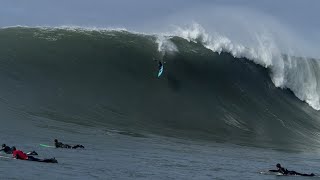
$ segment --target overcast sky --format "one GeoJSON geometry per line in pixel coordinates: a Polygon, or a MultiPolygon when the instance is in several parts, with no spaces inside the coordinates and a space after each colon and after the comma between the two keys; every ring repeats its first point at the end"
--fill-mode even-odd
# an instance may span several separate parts
{"type": "Polygon", "coordinates": [[[128,26],[133,27],[137,24],[144,24],[143,21],[150,21],[171,16],[182,11],[191,9],[194,7],[222,5],[234,7],[238,6],[251,8],[279,18],[280,21],[284,21],[295,26],[308,28],[313,27],[319,29],[320,27],[319,14],[320,0],[160,0],[80,0],[1,0],[0,11],[0,25],[4,26],[21,24],[28,25],[63,25],[68,24],[104,26],[128,26]]]}
{"type": "MultiPolygon", "coordinates": [[[[239,20],[239,16],[243,19],[247,19],[247,22],[238,22],[247,25],[262,24],[266,27],[275,26],[283,26],[281,31],[287,31],[285,29],[289,29],[301,39],[304,39],[314,45],[320,41],[320,13],[319,9],[320,5],[320,0],[156,0],[54,0],[0,0],[0,27],[17,25],[38,26],[52,26],[71,25],[91,27],[92,26],[110,28],[127,28],[128,30],[145,31],[152,31],[162,26],[181,23],[182,20],[184,24],[195,20],[205,27],[227,24],[235,23],[239,20]],[[245,14],[243,18],[241,14],[245,14]]],[[[229,25],[224,28],[224,32],[235,28],[229,25]]],[[[277,27],[273,27],[273,31],[277,31],[277,27]]]]}

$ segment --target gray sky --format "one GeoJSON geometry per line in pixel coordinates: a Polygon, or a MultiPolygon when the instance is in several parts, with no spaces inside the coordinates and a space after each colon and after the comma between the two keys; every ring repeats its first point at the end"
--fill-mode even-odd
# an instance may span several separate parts
{"type": "Polygon", "coordinates": [[[222,5],[234,7],[238,6],[250,8],[269,14],[276,17],[280,20],[293,25],[302,29],[307,29],[313,27],[319,29],[320,27],[319,14],[320,0],[197,0],[163,0],[159,1],[151,0],[26,0],[1,0],[0,13],[0,25],[4,26],[21,24],[28,25],[64,25],[68,24],[94,26],[124,26],[135,27],[135,24],[144,24],[143,22],[151,21],[167,17],[185,10],[191,9],[198,6],[213,7],[217,5],[222,5]]]}
{"type": "MultiPolygon", "coordinates": [[[[259,23],[275,32],[279,27],[280,31],[291,31],[283,34],[293,34],[312,46],[319,48],[318,42],[320,41],[320,12],[318,9],[320,6],[320,0],[160,0],[157,1],[153,0],[1,0],[0,9],[0,27],[17,25],[38,26],[59,26],[63,25],[92,26],[110,28],[126,28],[130,30],[143,31],[156,31],[166,26],[192,23],[194,20],[202,25],[206,28],[214,28],[223,31],[234,31],[235,27],[231,23],[246,24],[245,26],[254,26],[259,23]],[[218,26],[224,27],[224,29],[217,28],[218,26]],[[241,17],[243,22],[238,22],[241,17]]],[[[245,29],[250,27],[240,27],[245,29]]]]}

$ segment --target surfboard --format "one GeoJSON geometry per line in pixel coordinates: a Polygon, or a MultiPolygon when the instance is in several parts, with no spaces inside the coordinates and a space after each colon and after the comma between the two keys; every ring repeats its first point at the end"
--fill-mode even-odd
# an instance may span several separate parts
{"type": "Polygon", "coordinates": [[[163,72],[164,66],[162,65],[158,73],[158,77],[160,77],[161,76],[163,72]]]}
{"type": "Polygon", "coordinates": [[[44,144],[39,144],[40,146],[45,147],[51,148],[55,148],[55,146],[52,146],[44,144]]]}

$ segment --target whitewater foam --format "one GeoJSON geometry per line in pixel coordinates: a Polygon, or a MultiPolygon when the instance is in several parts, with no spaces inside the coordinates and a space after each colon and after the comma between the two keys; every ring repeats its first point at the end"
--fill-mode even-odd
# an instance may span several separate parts
{"type": "Polygon", "coordinates": [[[164,55],[167,53],[172,54],[176,52],[178,52],[178,48],[176,46],[170,39],[171,38],[167,36],[157,35],[156,43],[158,44],[158,52],[162,53],[161,54],[161,59],[163,59],[164,55]]]}
{"type": "Polygon", "coordinates": [[[255,34],[256,43],[256,47],[247,47],[241,44],[233,42],[232,40],[215,32],[212,35],[206,32],[206,30],[200,25],[195,23],[190,26],[185,28],[178,27],[174,34],[175,35],[193,42],[201,43],[207,48],[218,53],[224,52],[231,53],[236,58],[246,58],[266,68],[270,69],[270,76],[275,86],[281,88],[290,88],[298,98],[306,102],[316,110],[320,110],[319,92],[320,92],[318,85],[320,75],[319,74],[320,67],[319,63],[312,59],[291,57],[282,53],[271,33],[266,32],[259,34],[255,34]],[[309,61],[312,61],[314,65],[311,68],[309,61]],[[300,64],[298,67],[297,63],[300,64]]]}

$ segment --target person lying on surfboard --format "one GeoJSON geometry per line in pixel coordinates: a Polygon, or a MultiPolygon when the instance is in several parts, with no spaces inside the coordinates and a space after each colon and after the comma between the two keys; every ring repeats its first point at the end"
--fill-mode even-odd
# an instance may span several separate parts
{"type": "Polygon", "coordinates": [[[315,176],[313,173],[309,174],[305,174],[299,173],[295,171],[290,171],[286,169],[283,167],[278,163],[277,165],[276,163],[277,170],[268,170],[271,172],[276,172],[280,173],[284,175],[293,175],[308,176],[315,176]]]}
{"type": "MultiPolygon", "coordinates": [[[[2,144],[2,149],[0,151],[3,151],[7,154],[12,154],[13,151],[12,148],[11,148],[5,144],[2,144]]],[[[34,151],[31,151],[26,154],[28,155],[37,155],[39,154],[34,151]]]]}
{"type": "Polygon", "coordinates": [[[7,154],[12,154],[12,149],[8,146],[6,144],[2,144],[2,149],[0,151],[3,151],[7,154]]]}
{"type": "Polygon", "coordinates": [[[55,138],[54,143],[56,148],[70,148],[74,149],[79,148],[84,148],[84,146],[82,145],[78,145],[80,144],[72,146],[67,144],[62,144],[64,143],[60,142],[56,139],[55,138]]]}
{"type": "Polygon", "coordinates": [[[16,159],[25,160],[33,161],[42,162],[53,163],[57,163],[57,160],[55,158],[47,159],[39,159],[27,154],[20,150],[17,150],[15,146],[12,147],[13,154],[12,152],[12,157],[16,159]]]}

